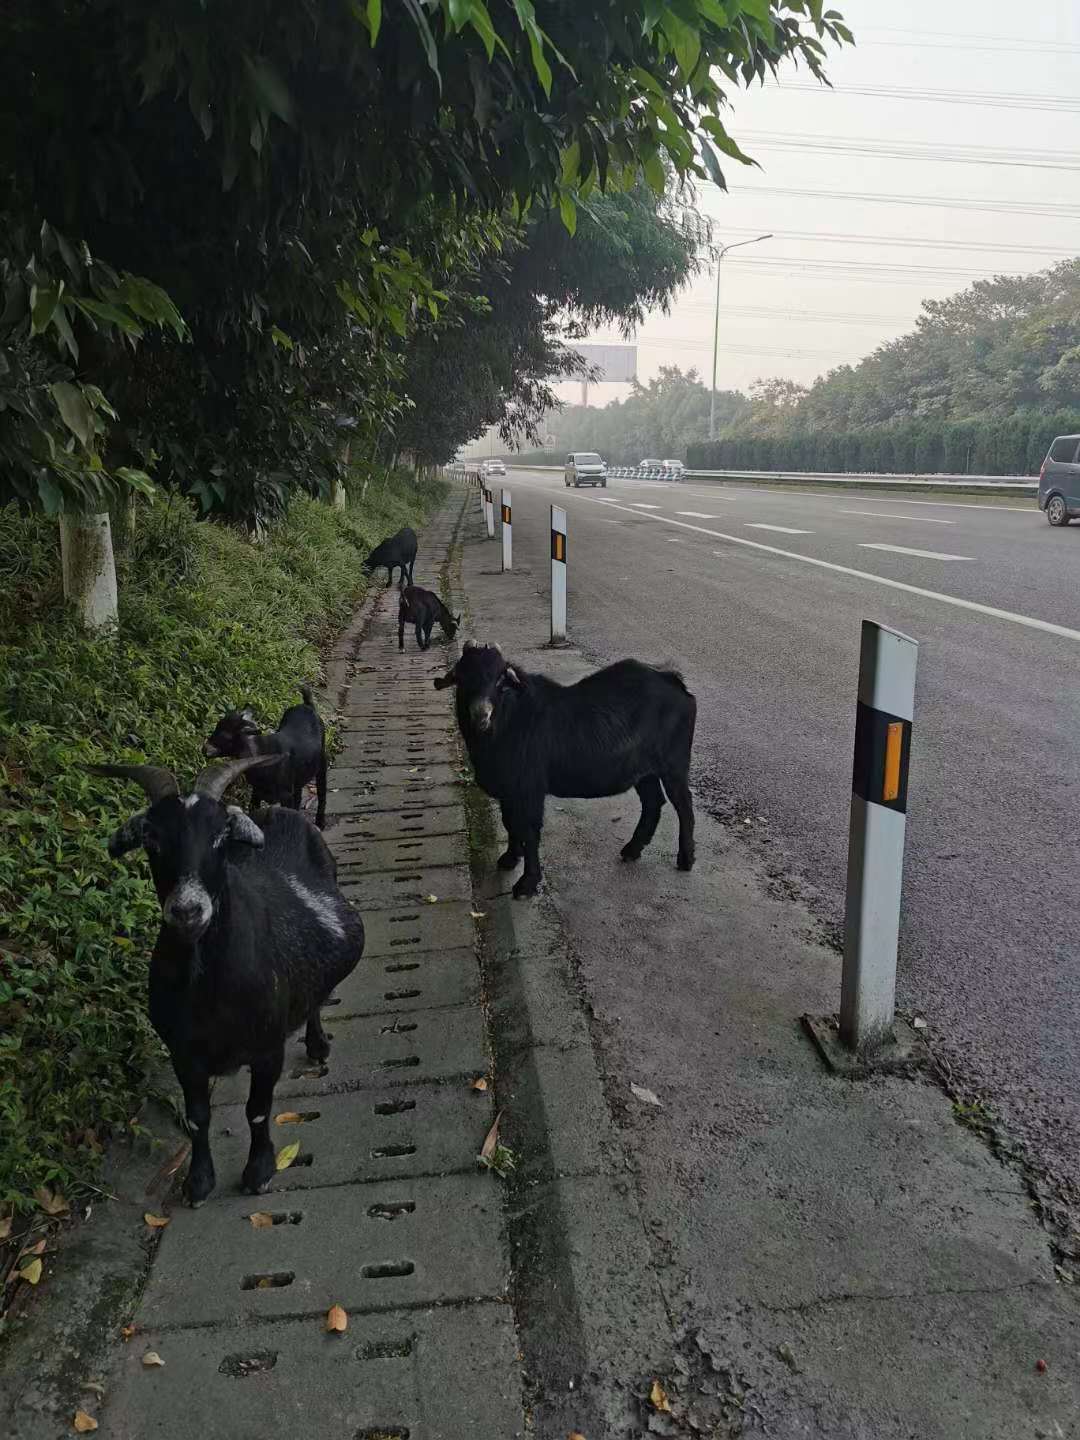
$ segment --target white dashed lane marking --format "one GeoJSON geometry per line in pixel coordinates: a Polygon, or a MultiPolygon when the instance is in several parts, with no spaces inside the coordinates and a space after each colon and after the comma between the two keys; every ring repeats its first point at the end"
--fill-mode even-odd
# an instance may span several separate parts
{"type": "Polygon", "coordinates": [[[934,517],[888,512],[872,512],[857,510],[842,510],[838,513],[849,515],[864,516],[875,518],[889,518],[905,520],[921,523],[933,523],[943,525],[955,525],[956,521],[934,517]]]}
{"type": "Polygon", "coordinates": [[[808,530],[760,522],[747,522],[749,528],[753,528],[770,531],[793,535],[805,535],[815,533],[808,530]]]}
{"type": "Polygon", "coordinates": [[[634,502],[631,508],[646,510],[656,510],[660,508],[659,506],[640,502],[634,502]]]}
{"type": "Polygon", "coordinates": [[[719,517],[714,514],[704,512],[684,511],[675,512],[680,516],[691,518],[714,519],[719,517]]]}
{"type": "Polygon", "coordinates": [[[882,543],[864,543],[859,547],[911,556],[915,557],[947,561],[966,561],[974,558],[961,555],[935,552],[882,543]]]}

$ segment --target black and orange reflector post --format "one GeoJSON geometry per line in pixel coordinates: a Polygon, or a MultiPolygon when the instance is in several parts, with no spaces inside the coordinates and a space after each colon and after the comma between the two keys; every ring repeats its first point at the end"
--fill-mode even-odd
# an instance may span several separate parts
{"type": "Polygon", "coordinates": [[[551,645],[565,645],[567,638],[567,515],[565,509],[551,505],[551,645]]]}
{"type": "Polygon", "coordinates": [[[509,489],[501,489],[501,528],[502,550],[502,569],[504,573],[512,570],[512,522],[511,493],[509,489]]]}

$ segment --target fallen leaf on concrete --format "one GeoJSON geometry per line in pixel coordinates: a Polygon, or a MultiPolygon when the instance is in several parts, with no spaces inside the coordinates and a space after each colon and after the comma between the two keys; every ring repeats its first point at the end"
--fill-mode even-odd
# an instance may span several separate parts
{"type": "Polygon", "coordinates": [[[10,1236],[13,1218],[11,1215],[0,1220],[0,1241],[6,1240],[10,1236]]]}
{"type": "Polygon", "coordinates": [[[662,1103],[655,1094],[654,1092],[646,1088],[631,1083],[630,1088],[632,1092],[636,1097],[644,1102],[661,1108],[662,1103]]]}
{"type": "Polygon", "coordinates": [[[43,1254],[46,1248],[46,1239],[42,1238],[33,1245],[28,1247],[21,1252],[19,1258],[21,1259],[27,1256],[39,1256],[43,1254]]]}
{"type": "Polygon", "coordinates": [[[160,1367],[164,1367],[165,1363],[161,1356],[156,1351],[150,1350],[145,1353],[142,1358],[142,1362],[143,1366],[149,1368],[160,1367]]]}
{"type": "Polygon", "coordinates": [[[170,1181],[188,1157],[191,1149],[190,1142],[184,1142],[174,1154],[158,1171],[146,1188],[145,1194],[151,1195],[170,1181]]]}
{"type": "Polygon", "coordinates": [[[120,1332],[122,1340],[126,1342],[132,1338],[136,1332],[136,1326],[133,1324],[122,1326],[120,1332]]]}
{"type": "Polygon", "coordinates": [[[273,1225],[273,1218],[271,1214],[267,1212],[253,1212],[247,1216],[253,1228],[271,1228],[273,1225]]]}
{"type": "Polygon", "coordinates": [[[486,1136],[480,1154],[480,1160],[485,1161],[490,1159],[497,1147],[499,1128],[503,1111],[500,1110],[486,1136]]]}
{"type": "Polygon", "coordinates": [[[275,1123],[279,1125],[299,1124],[302,1120],[301,1115],[297,1112],[284,1112],[275,1116],[275,1123]]]}
{"type": "Polygon", "coordinates": [[[433,894],[429,894],[424,897],[425,903],[434,904],[438,902],[438,896],[433,894]]]}
{"type": "Polygon", "coordinates": [[[76,1410],[73,1421],[73,1429],[79,1433],[88,1433],[98,1430],[98,1422],[92,1417],[82,1410],[76,1410]]]}
{"type": "Polygon", "coordinates": [[[480,1077],[472,1082],[471,1087],[474,1091],[483,1092],[488,1089],[488,1080],[484,1077],[480,1077]]]}
{"type": "Polygon", "coordinates": [[[670,1412],[671,1406],[665,1391],[658,1380],[654,1380],[651,1387],[649,1396],[650,1402],[656,1410],[663,1412],[670,1412]]]}
{"type": "Polygon", "coordinates": [[[161,1229],[167,1226],[170,1222],[170,1217],[162,1216],[149,1212],[145,1212],[143,1217],[146,1225],[152,1229],[161,1229]]]}
{"type": "Polygon", "coordinates": [[[586,1437],[580,1432],[575,1431],[570,1433],[567,1440],[586,1440],[586,1437]]]}
{"type": "Polygon", "coordinates": [[[43,1210],[51,1216],[57,1216],[66,1213],[69,1209],[68,1203],[60,1192],[54,1192],[47,1187],[43,1186],[34,1192],[34,1197],[43,1210]]]}
{"type": "Polygon", "coordinates": [[[799,1366],[795,1356],[790,1346],[786,1342],[778,1346],[777,1353],[780,1359],[791,1369],[793,1373],[799,1373],[799,1366]]]}
{"type": "Polygon", "coordinates": [[[415,774],[419,773],[419,767],[411,767],[408,773],[411,774],[415,774]]]}
{"type": "Polygon", "coordinates": [[[327,1332],[336,1333],[344,1333],[348,1326],[348,1314],[341,1305],[335,1304],[329,1310],[326,1317],[325,1328],[327,1332]]]}
{"type": "Polygon", "coordinates": [[[298,1156],[300,1148],[299,1142],[295,1142],[277,1152],[275,1167],[279,1172],[291,1166],[298,1156]]]}
{"type": "Polygon", "coordinates": [[[913,1028],[917,1030],[925,1030],[927,1027],[927,1021],[921,1017],[916,1017],[913,1021],[913,1028]]]}
{"type": "Polygon", "coordinates": [[[471,918],[475,920],[486,918],[486,912],[470,911],[471,918]]]}
{"type": "Polygon", "coordinates": [[[43,1266],[41,1259],[35,1258],[29,1262],[26,1266],[17,1272],[18,1276],[32,1285],[37,1285],[41,1278],[43,1266]]]}

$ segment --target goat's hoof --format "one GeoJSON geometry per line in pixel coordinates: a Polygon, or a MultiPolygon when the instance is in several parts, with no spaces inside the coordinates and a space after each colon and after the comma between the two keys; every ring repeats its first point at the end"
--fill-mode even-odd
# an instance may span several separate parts
{"type": "Polygon", "coordinates": [[[183,1199],[190,1209],[200,1209],[215,1187],[215,1178],[212,1173],[209,1177],[197,1177],[193,1180],[190,1174],[185,1181],[182,1188],[183,1199]]]}
{"type": "Polygon", "coordinates": [[[306,1053],[309,1061],[315,1064],[320,1064],[324,1062],[329,1058],[330,1052],[330,1046],[328,1042],[323,1046],[306,1046],[306,1053]]]}
{"type": "Polygon", "coordinates": [[[635,862],[641,858],[642,850],[638,847],[629,843],[621,849],[620,853],[621,859],[625,862],[635,862]]]}
{"type": "Polygon", "coordinates": [[[512,892],[515,899],[532,898],[538,893],[540,879],[523,875],[513,887],[512,892]]]}
{"type": "Polygon", "coordinates": [[[497,868],[502,871],[511,871],[517,868],[521,861],[521,856],[509,850],[498,857],[497,864],[497,868]]]}
{"type": "Polygon", "coordinates": [[[276,1161],[275,1157],[272,1153],[267,1160],[248,1164],[242,1174],[241,1185],[244,1192],[253,1195],[265,1194],[269,1192],[274,1174],[276,1161]]]}
{"type": "Polygon", "coordinates": [[[695,862],[695,858],[693,854],[687,856],[681,855],[677,857],[677,869],[684,872],[688,872],[692,870],[695,862]]]}

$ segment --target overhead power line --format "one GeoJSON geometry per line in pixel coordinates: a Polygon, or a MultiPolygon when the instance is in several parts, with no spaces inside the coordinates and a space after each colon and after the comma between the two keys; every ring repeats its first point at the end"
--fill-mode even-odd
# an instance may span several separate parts
{"type": "Polygon", "coordinates": [[[776,84],[776,90],[816,93],[824,95],[854,96],[958,105],[1007,110],[1037,111],[1068,114],[1080,114],[1080,96],[1043,95],[1039,93],[974,92],[877,85],[850,86],[846,85],[826,86],[811,82],[795,81],[776,84]]]}
{"type": "Polygon", "coordinates": [[[823,189],[773,186],[752,184],[744,186],[736,185],[731,188],[728,198],[766,195],[799,198],[828,199],[858,203],[872,203],[899,207],[932,208],[973,213],[990,213],[1063,219],[1080,219],[1080,203],[1018,200],[895,194],[887,195],[871,192],[853,192],[823,189]]]}
{"type": "MultiPolygon", "coordinates": [[[[911,236],[886,236],[864,235],[847,232],[818,232],[786,231],[778,229],[774,233],[778,240],[797,240],[824,243],[840,243],[868,246],[893,246],[923,249],[933,249],[1011,254],[1039,254],[1069,257],[1080,255],[1080,235],[1076,245],[1068,247],[1004,244],[990,242],[938,240],[911,236]]],[[[750,227],[725,225],[721,226],[723,233],[735,234],[749,233],[750,227]]]]}
{"type": "Polygon", "coordinates": [[[886,159],[1032,169],[1045,169],[1067,172],[1080,171],[1080,154],[1046,150],[948,145],[926,143],[853,140],[843,136],[819,135],[803,135],[763,132],[747,132],[739,137],[749,150],[802,151],[827,154],[860,154],[886,159]]]}

